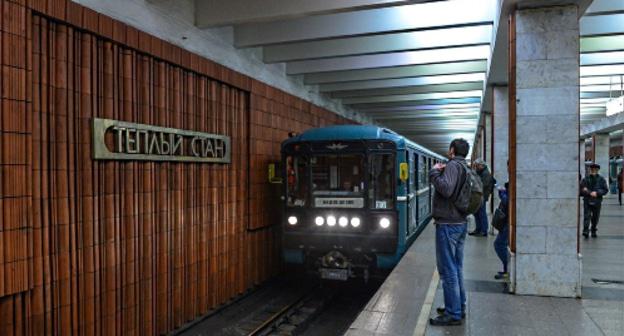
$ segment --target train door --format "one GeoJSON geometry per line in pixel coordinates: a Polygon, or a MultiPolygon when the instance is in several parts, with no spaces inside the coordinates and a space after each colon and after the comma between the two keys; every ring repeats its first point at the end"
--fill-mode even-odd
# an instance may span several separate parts
{"type": "Polygon", "coordinates": [[[418,177],[417,173],[418,171],[417,167],[419,162],[417,153],[408,151],[409,159],[409,164],[410,170],[409,175],[408,194],[407,198],[408,204],[408,235],[415,231],[417,227],[418,223],[418,197],[416,197],[418,189],[418,177]]]}
{"type": "MultiPolygon", "coordinates": [[[[427,180],[427,184],[429,188],[429,197],[428,204],[429,212],[431,215],[432,207],[432,203],[434,192],[433,194],[433,189],[428,179],[427,180]]],[[[429,170],[430,172],[434,164],[434,160],[435,159],[431,158],[429,160],[429,170]]]]}

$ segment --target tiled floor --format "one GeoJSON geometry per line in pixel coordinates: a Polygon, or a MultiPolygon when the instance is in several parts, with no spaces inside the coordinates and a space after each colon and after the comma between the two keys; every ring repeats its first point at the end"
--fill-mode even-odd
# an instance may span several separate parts
{"type": "MultiPolygon", "coordinates": [[[[624,206],[617,205],[617,198],[611,197],[605,200],[599,225],[598,238],[581,241],[581,252],[583,256],[583,299],[570,299],[530,296],[519,296],[508,294],[504,283],[493,279],[494,274],[501,269],[500,263],[493,249],[494,236],[484,238],[468,237],[465,250],[465,283],[468,293],[468,309],[465,324],[459,327],[435,327],[427,325],[425,335],[577,335],[613,335],[624,336],[624,284],[595,283],[592,279],[624,281],[624,206]]],[[[431,279],[435,255],[433,248],[433,226],[429,226],[404,258],[353,324],[347,335],[416,335],[414,331],[431,279]]],[[[431,316],[435,315],[435,307],[442,306],[442,292],[439,284],[435,296],[431,316]]]]}
{"type": "MultiPolygon", "coordinates": [[[[583,256],[583,299],[570,299],[532,296],[519,296],[502,293],[504,289],[503,284],[493,279],[493,275],[499,270],[500,263],[495,254],[492,245],[495,237],[481,238],[468,237],[465,253],[465,276],[468,289],[468,309],[466,324],[460,327],[427,327],[426,335],[554,335],[613,335],[624,336],[624,284],[597,284],[591,279],[616,280],[624,281],[624,206],[620,207],[617,203],[617,198],[611,197],[604,200],[598,231],[599,238],[581,239],[581,252],[583,256]]],[[[443,306],[442,291],[439,285],[433,307],[443,306]]]]}

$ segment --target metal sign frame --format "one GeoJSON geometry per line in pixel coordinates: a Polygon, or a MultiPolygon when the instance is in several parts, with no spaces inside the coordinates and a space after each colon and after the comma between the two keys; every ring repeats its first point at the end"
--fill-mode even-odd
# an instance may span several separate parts
{"type": "Polygon", "coordinates": [[[231,144],[230,137],[222,135],[187,130],[121,121],[109,119],[93,118],[92,123],[93,160],[151,161],[211,163],[231,163],[231,144]],[[105,142],[106,132],[112,128],[117,129],[118,147],[123,143],[127,150],[123,151],[116,147],[114,152],[109,149],[105,142]],[[142,148],[148,148],[147,152],[141,152],[141,134],[145,139],[149,139],[142,148]],[[157,152],[163,152],[164,144],[167,144],[167,153],[152,154],[152,149],[157,148],[157,152]],[[218,143],[224,147],[213,148],[212,142],[218,143]],[[135,147],[133,151],[129,151],[129,143],[133,143],[135,147]],[[135,139],[129,137],[130,132],[135,133],[135,139]],[[121,130],[127,130],[124,138],[121,134],[121,130]],[[216,151],[222,151],[223,155],[215,155],[216,151]],[[198,152],[197,146],[202,147],[198,152]],[[169,142],[165,141],[168,136],[169,142]],[[173,142],[177,142],[177,147],[173,142]],[[170,146],[175,146],[173,150],[170,146]],[[212,152],[212,156],[207,155],[212,152]]]}

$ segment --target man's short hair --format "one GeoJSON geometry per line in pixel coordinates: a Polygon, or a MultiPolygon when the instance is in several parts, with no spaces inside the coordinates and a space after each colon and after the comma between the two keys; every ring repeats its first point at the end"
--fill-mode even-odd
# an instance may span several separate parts
{"type": "Polygon", "coordinates": [[[450,145],[449,148],[454,148],[454,154],[458,156],[461,156],[466,157],[469,151],[470,147],[470,146],[466,140],[462,138],[458,138],[453,140],[450,145]]]}

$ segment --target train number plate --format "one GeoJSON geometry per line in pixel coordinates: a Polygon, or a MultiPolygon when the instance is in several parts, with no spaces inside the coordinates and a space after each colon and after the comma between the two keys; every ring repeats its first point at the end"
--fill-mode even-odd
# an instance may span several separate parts
{"type": "Polygon", "coordinates": [[[325,268],[320,268],[321,279],[338,280],[344,281],[348,280],[349,275],[347,269],[337,269],[325,268]]]}

